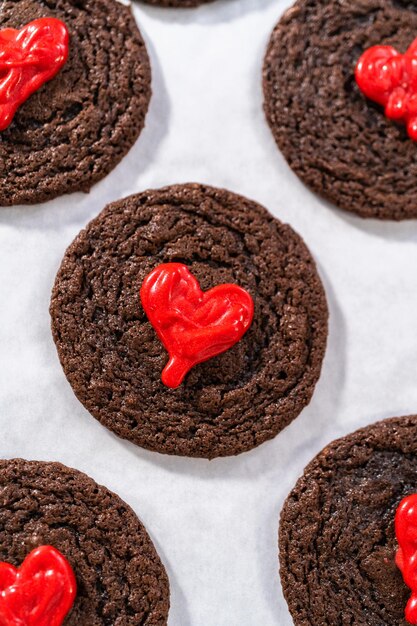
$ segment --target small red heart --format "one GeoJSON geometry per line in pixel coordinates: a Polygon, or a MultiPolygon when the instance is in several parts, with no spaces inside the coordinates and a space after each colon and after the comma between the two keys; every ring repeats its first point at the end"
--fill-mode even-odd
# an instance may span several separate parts
{"type": "Polygon", "coordinates": [[[53,78],[59,71],[65,63],[68,57],[69,45],[69,33],[64,23],[55,18],[41,18],[30,23],[20,30],[6,29],[0,31],[0,131],[5,129],[10,125],[17,110],[29,97],[45,83],[53,78]]]}
{"type": "Polygon", "coordinates": [[[413,494],[403,499],[397,509],[395,517],[395,532],[399,547],[397,551],[395,561],[403,576],[404,582],[411,590],[411,595],[405,609],[405,616],[408,623],[417,625],[417,494],[413,494]]]}
{"type": "Polygon", "coordinates": [[[60,552],[51,546],[41,546],[30,553],[25,559],[20,568],[16,568],[5,562],[0,562],[0,626],[61,626],[65,618],[72,606],[76,595],[76,582],[74,574],[68,562],[60,552]]]}
{"type": "Polygon", "coordinates": [[[374,46],[365,51],[358,61],[355,74],[357,84],[365,96],[381,105],[385,108],[385,115],[390,119],[406,123],[408,133],[411,139],[417,142],[417,38],[404,55],[400,54],[392,46],[374,46]]]}
{"type": "Polygon", "coordinates": [[[178,263],[159,264],[145,279],[140,290],[141,301],[149,320],[169,354],[169,361],[162,373],[162,381],[166,386],[174,388],[179,386],[190,369],[195,365],[226,351],[239,341],[252,323],[254,311],[253,300],[248,292],[235,284],[225,284],[217,286],[204,293],[201,289],[198,282],[185,265],[178,263]]]}

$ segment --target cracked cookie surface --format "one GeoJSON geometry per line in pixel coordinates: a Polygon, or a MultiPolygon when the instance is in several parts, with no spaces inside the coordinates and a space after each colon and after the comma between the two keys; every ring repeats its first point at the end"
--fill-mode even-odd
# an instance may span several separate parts
{"type": "Polygon", "coordinates": [[[351,0],[347,2],[320,0],[300,0],[284,14],[273,32],[265,57],[263,77],[266,116],[277,144],[292,169],[314,191],[340,207],[364,217],[398,220],[417,217],[417,144],[408,137],[405,127],[387,119],[381,107],[366,99],[357,86],[354,76],[355,66],[364,50],[374,45],[391,45],[403,54],[417,36],[417,4],[410,0],[351,0]]]}
{"type": "Polygon", "coordinates": [[[291,228],[275,219],[260,205],[230,192],[196,184],[188,184],[147,191],[110,205],[80,233],[66,253],[56,279],[51,302],[52,329],[61,363],[77,397],[99,421],[122,437],[144,447],[165,453],[212,458],[244,452],[275,436],[308,404],[319,376],[327,338],[327,307],[324,291],[313,260],[303,241],[291,228]],[[230,350],[193,368],[179,388],[170,390],[161,383],[161,372],[167,361],[167,353],[147,319],[140,302],[139,289],[146,275],[158,265],[167,262],[181,262],[187,265],[205,291],[218,284],[235,282],[251,294],[255,305],[254,321],[244,337],[230,350]]]}
{"type": "Polygon", "coordinates": [[[32,95],[18,110],[10,127],[0,133],[0,205],[30,204],[42,202],[66,193],[89,190],[93,184],[109,173],[129,150],[143,128],[151,92],[150,84],[151,78],[149,61],[145,46],[130,9],[115,0],[2,0],[0,12],[0,28],[19,28],[40,17],[56,17],[66,24],[70,33],[69,59],[57,76],[32,95]]]}
{"type": "Polygon", "coordinates": [[[406,626],[404,611],[410,594],[394,561],[397,546],[394,527],[395,513],[401,499],[417,491],[417,415],[384,420],[331,443],[309,464],[286,501],[282,511],[279,534],[280,558],[280,571],[284,594],[296,626],[342,626],[350,624],[358,626],[406,626]]]}
{"type": "Polygon", "coordinates": [[[19,567],[27,554],[40,545],[53,545],[70,561],[77,580],[77,595],[73,608],[64,621],[64,626],[166,626],[169,606],[169,584],[165,570],[145,529],[132,510],[119,497],[84,474],[59,464],[15,459],[0,461],[0,559],[19,567]]]}

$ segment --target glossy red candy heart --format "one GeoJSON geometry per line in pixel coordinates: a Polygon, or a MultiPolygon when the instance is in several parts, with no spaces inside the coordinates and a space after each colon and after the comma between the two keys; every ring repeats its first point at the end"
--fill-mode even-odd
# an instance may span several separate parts
{"type": "Polygon", "coordinates": [[[396,556],[396,563],[402,574],[405,583],[411,590],[411,596],[406,606],[405,613],[406,620],[411,624],[417,625],[417,493],[403,499],[396,512],[395,521],[395,530],[397,539],[399,546],[396,556]]]}
{"type": "Polygon", "coordinates": [[[411,139],[417,142],[417,38],[404,55],[400,54],[391,46],[374,46],[370,48],[361,56],[357,65],[355,75],[358,86],[366,97],[376,102],[384,107],[386,116],[390,119],[405,123],[407,127],[407,132],[411,139]]]}
{"type": "Polygon", "coordinates": [[[162,373],[162,381],[166,386],[174,388],[180,385],[188,371],[195,365],[226,351],[239,341],[252,323],[254,311],[253,300],[248,292],[235,284],[225,284],[217,286],[204,293],[201,289],[198,282],[185,265],[178,263],[161,264],[145,278],[140,293],[142,304],[149,320],[169,354],[169,361],[162,373]]]}
{"type": "Polygon", "coordinates": [[[0,31],[0,131],[5,129],[10,125],[17,110],[29,97],[45,83],[53,78],[59,71],[65,63],[68,57],[69,43],[69,33],[64,23],[54,18],[41,18],[30,23],[20,30],[10,29],[4,29],[0,31]]]}
{"type": "Polygon", "coordinates": [[[61,626],[72,606],[76,595],[76,580],[70,565],[62,554],[52,546],[41,546],[30,553],[25,559],[20,568],[16,568],[5,562],[0,562],[0,626],[61,626]]]}

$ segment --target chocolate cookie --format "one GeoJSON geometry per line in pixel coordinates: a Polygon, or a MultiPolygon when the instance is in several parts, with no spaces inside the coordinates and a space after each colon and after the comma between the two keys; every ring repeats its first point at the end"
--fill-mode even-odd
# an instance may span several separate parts
{"type": "Polygon", "coordinates": [[[394,561],[397,548],[394,525],[396,509],[403,498],[417,491],[417,415],[386,420],[360,430],[329,445],[309,464],[285,503],[282,513],[279,536],[280,552],[280,571],[284,593],[296,626],[332,626],[350,624],[357,626],[405,626],[404,611],[410,593],[394,561]]]}
{"type": "Polygon", "coordinates": [[[145,46],[130,9],[114,0],[3,0],[0,16],[0,28],[20,28],[39,17],[55,17],[64,22],[69,29],[70,39],[69,59],[56,77],[39,89],[19,108],[11,125],[0,133],[0,205],[42,202],[65,193],[89,190],[92,185],[109,173],[128,151],[135,141],[143,127],[150,96],[150,66],[145,46]]]}
{"type": "Polygon", "coordinates": [[[165,570],[145,529],[134,513],[120,498],[85,475],[57,463],[46,463],[16,459],[0,461],[0,486],[2,495],[0,507],[0,560],[18,566],[33,549],[42,545],[51,545],[60,551],[70,563],[77,579],[77,595],[72,610],[65,620],[65,626],[161,626],[167,623],[169,604],[169,585],[165,570]]]}
{"type": "Polygon", "coordinates": [[[380,44],[392,46],[404,54],[417,35],[417,4],[410,0],[351,0],[345,3],[334,0],[299,0],[284,15],[273,32],[266,55],[263,73],[266,115],[277,143],[294,172],[316,192],[342,208],[362,216],[396,220],[417,217],[417,145],[409,138],[405,127],[386,118],[382,107],[366,99],[357,86],[354,74],[356,65],[363,52],[371,46],[380,44]]]}
{"type": "Polygon", "coordinates": [[[142,0],[142,2],[156,6],[178,8],[193,8],[199,6],[199,5],[214,1],[212,0],[142,0]]]}
{"type": "Polygon", "coordinates": [[[101,423],[122,437],[146,448],[164,453],[211,458],[241,453],[275,436],[308,404],[319,376],[327,338],[327,309],[325,295],[312,258],[301,238],[287,225],[282,224],[256,203],[230,192],[196,184],[189,184],[148,191],[110,205],[80,233],[66,253],[56,279],[50,307],[53,335],[64,371],[78,398],[101,423]],[[146,276],[158,265],[167,262],[183,263],[187,266],[205,291],[222,283],[235,283],[249,292],[255,303],[254,321],[243,338],[228,351],[194,367],[177,389],[169,389],[161,383],[161,373],[167,361],[167,354],[141,305],[139,291],[146,276]]]}

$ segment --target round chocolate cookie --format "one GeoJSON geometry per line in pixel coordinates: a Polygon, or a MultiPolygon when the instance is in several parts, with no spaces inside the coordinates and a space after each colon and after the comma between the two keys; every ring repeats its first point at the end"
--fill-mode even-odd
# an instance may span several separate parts
{"type": "Polygon", "coordinates": [[[150,96],[150,66],[145,46],[130,9],[115,0],[3,0],[0,15],[0,28],[19,28],[36,19],[43,17],[54,17],[64,21],[70,32],[69,59],[57,76],[34,93],[18,110],[11,125],[0,133],[0,205],[42,202],[65,193],[89,190],[93,184],[109,173],[128,151],[135,141],[143,127],[150,96]]]}
{"type": "Polygon", "coordinates": [[[417,145],[409,138],[405,127],[386,118],[382,107],[366,99],[357,86],[354,73],[357,62],[364,51],[372,45],[391,45],[403,54],[417,36],[417,3],[413,0],[350,0],[346,3],[335,0],[299,0],[284,15],[273,32],[265,58],[263,76],[266,115],[277,143],[294,172],[316,192],[342,208],[362,216],[396,220],[417,217],[417,145]]]}
{"type": "Polygon", "coordinates": [[[153,5],[162,7],[181,8],[193,8],[199,6],[199,5],[214,1],[212,0],[142,0],[142,2],[153,5]]]}
{"type": "Polygon", "coordinates": [[[292,421],[309,402],[319,375],[327,338],[327,309],[325,295],[312,258],[301,238],[287,225],[282,224],[256,203],[230,192],[196,184],[188,184],[147,191],[110,205],[80,233],[66,253],[56,279],[50,307],[53,334],[64,371],[78,398],[99,421],[120,436],[146,448],[166,453],[210,458],[242,453],[273,437],[292,421]],[[224,283],[235,283],[247,290],[254,300],[255,310],[253,323],[241,340],[226,352],[194,367],[179,388],[171,389],[161,383],[161,373],[167,361],[167,353],[147,318],[140,302],[139,291],[146,276],[159,265],[167,262],[184,263],[199,282],[203,291],[224,283]]]}
{"type": "Polygon", "coordinates": [[[309,464],[285,503],[281,516],[279,536],[280,552],[280,572],[284,593],[296,626],[332,626],[350,624],[357,626],[406,626],[404,611],[410,594],[394,561],[397,548],[394,525],[396,509],[403,498],[417,492],[417,416],[384,420],[330,444],[309,464]]]}
{"type": "Polygon", "coordinates": [[[169,605],[169,584],[165,570],[145,529],[132,510],[116,495],[96,483],[86,475],[57,463],[47,463],[16,459],[0,461],[0,487],[2,495],[0,506],[0,560],[19,567],[29,552],[42,545],[50,545],[59,550],[70,563],[77,580],[77,595],[73,607],[64,622],[65,626],[160,626],[167,624],[169,605]]]}

